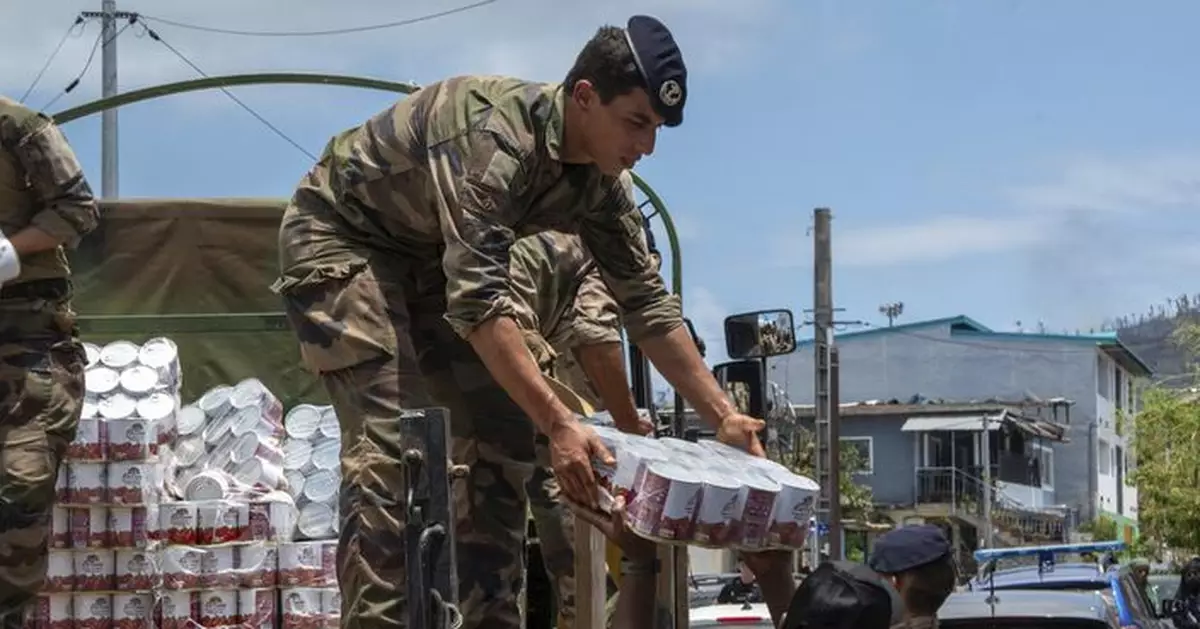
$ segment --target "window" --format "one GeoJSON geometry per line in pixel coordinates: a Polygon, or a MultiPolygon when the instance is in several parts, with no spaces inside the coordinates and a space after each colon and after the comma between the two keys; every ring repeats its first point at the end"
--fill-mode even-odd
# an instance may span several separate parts
{"type": "Polygon", "coordinates": [[[1097,391],[1099,395],[1105,399],[1110,399],[1110,382],[1111,370],[1107,360],[1102,354],[1097,357],[1097,391]]]}
{"type": "Polygon", "coordinates": [[[1040,476],[1040,486],[1047,489],[1052,489],[1054,482],[1054,451],[1050,446],[1040,445],[1035,445],[1034,451],[1038,459],[1040,476]]]}
{"type": "Polygon", "coordinates": [[[856,451],[858,464],[856,469],[851,471],[860,474],[873,474],[873,439],[870,437],[841,437],[839,441],[843,449],[852,449],[856,451]]]}
{"type": "Polygon", "coordinates": [[[1113,456],[1111,448],[1107,441],[1099,439],[1097,458],[1099,473],[1105,475],[1111,475],[1112,471],[1112,458],[1113,456]]]}
{"type": "Polygon", "coordinates": [[[1115,407],[1119,411],[1127,410],[1126,387],[1126,383],[1122,369],[1119,367],[1114,368],[1114,380],[1113,399],[1115,407]]]}

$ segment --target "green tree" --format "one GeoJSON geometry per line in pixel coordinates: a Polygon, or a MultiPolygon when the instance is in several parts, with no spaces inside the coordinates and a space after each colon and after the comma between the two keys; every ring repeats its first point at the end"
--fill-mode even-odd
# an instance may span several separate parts
{"type": "MultiPolygon", "coordinates": [[[[843,519],[854,520],[868,520],[872,513],[873,503],[873,495],[869,486],[856,482],[855,471],[863,468],[866,462],[859,451],[852,447],[842,447],[839,452],[840,472],[839,476],[840,502],[843,519]]],[[[812,431],[797,426],[791,438],[792,446],[791,452],[776,455],[775,458],[794,472],[816,480],[815,464],[816,458],[816,445],[812,431]]]]}
{"type": "MultiPolygon", "coordinates": [[[[1200,397],[1192,390],[1153,386],[1143,392],[1141,409],[1133,421],[1134,443],[1137,465],[1131,477],[1139,489],[1139,523],[1144,535],[1170,547],[1192,551],[1200,550],[1200,397]]],[[[1200,325],[1188,323],[1179,327],[1173,335],[1173,340],[1181,345],[1193,360],[1200,352],[1200,325]]]]}

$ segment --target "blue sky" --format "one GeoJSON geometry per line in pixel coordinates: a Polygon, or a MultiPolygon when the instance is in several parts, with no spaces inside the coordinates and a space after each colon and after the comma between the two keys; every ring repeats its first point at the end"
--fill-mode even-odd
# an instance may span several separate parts
{"type": "MultiPolygon", "coordinates": [[[[1183,0],[1133,4],[1111,0],[878,1],[820,0],[614,0],[602,4],[545,0],[499,0],[479,9],[410,27],[355,36],[315,38],[246,38],[203,33],[149,21],[160,35],[209,74],[272,70],[341,72],[425,83],[456,73],[500,73],[557,81],[583,42],[603,22],[620,24],[635,11],[656,14],[673,28],[691,68],[689,105],[684,126],[661,133],[657,151],[638,170],[666,200],[683,235],[686,307],[721,360],[720,319],[732,311],[785,306],[798,312],[812,306],[810,211],[819,205],[834,208],[834,295],[844,319],[884,323],[876,308],[885,301],[904,301],[903,322],[965,313],[998,330],[1043,323],[1052,330],[1085,328],[1197,287],[1200,191],[1199,84],[1191,79],[1200,44],[1193,35],[1200,4],[1183,0]]],[[[121,110],[121,196],[189,196],[286,196],[311,161],[216,91],[139,104],[121,110]]],[[[263,30],[312,30],[399,20],[467,4],[466,0],[343,0],[340,5],[305,0],[142,1],[119,8],[203,26],[263,30]]],[[[237,89],[238,96],[314,154],[334,134],[388,105],[392,95],[341,88],[260,87],[237,89]]],[[[0,92],[20,97],[79,9],[98,10],[100,1],[8,2],[0,29],[0,92]]],[[[169,51],[132,28],[119,39],[122,90],[196,76],[169,51]]],[[[99,27],[90,23],[82,36],[69,40],[28,102],[39,107],[54,98],[82,67],[99,27]]],[[[97,192],[100,187],[99,116],[65,126],[97,192]]],[[[99,56],[77,89],[57,101],[51,113],[99,95],[99,56]]]]}

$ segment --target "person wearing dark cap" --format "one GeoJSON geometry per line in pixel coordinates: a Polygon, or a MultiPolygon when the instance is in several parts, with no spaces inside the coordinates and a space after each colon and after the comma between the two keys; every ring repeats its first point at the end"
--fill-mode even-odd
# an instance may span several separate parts
{"type": "Polygon", "coordinates": [[[893,626],[898,629],[924,629],[937,627],[936,614],[957,584],[957,569],[953,558],[952,547],[940,528],[932,525],[898,527],[882,536],[876,542],[869,559],[870,568],[889,578],[900,595],[904,610],[902,621],[893,626]]]}
{"type": "Polygon", "coordinates": [[[591,506],[599,499],[591,462],[613,460],[597,435],[557,398],[528,351],[519,327],[508,254],[516,239],[549,230],[578,234],[619,306],[628,337],[723,440],[762,455],[756,435],[764,423],[737,412],[705,365],[683,323],[679,299],[670,294],[647,249],[640,212],[619,176],[654,150],[659,128],[680,126],[688,96],[687,69],[671,31],[656,18],[635,15],[623,28],[604,26],[583,47],[563,83],[539,83],[508,77],[462,76],[431,83],[364,122],[333,137],[315,165],[301,179],[283,215],[279,233],[279,279],[273,284],[298,340],[302,363],[322,382],[338,415],[342,436],[341,532],[338,553],[342,629],[395,629],[407,623],[403,441],[398,420],[406,410],[438,406],[450,409],[454,460],[471,468],[467,479],[454,484],[459,597],[465,627],[520,627],[519,603],[527,498],[524,486],[535,463],[535,432],[547,436],[553,469],[563,493],[591,506]]]}

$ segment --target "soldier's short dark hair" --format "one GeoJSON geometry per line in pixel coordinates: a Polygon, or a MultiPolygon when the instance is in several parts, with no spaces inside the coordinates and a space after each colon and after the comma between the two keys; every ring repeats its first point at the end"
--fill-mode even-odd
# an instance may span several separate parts
{"type": "Polygon", "coordinates": [[[564,82],[564,87],[569,93],[579,80],[589,80],[597,91],[603,104],[608,104],[615,98],[629,93],[638,88],[646,89],[646,83],[640,71],[623,29],[613,26],[603,26],[585,45],[577,57],[564,82]]]}
{"type": "Polygon", "coordinates": [[[917,616],[934,616],[954,589],[957,582],[957,572],[955,563],[950,555],[935,561],[906,571],[897,575],[900,580],[900,594],[910,615],[917,616]]]}

